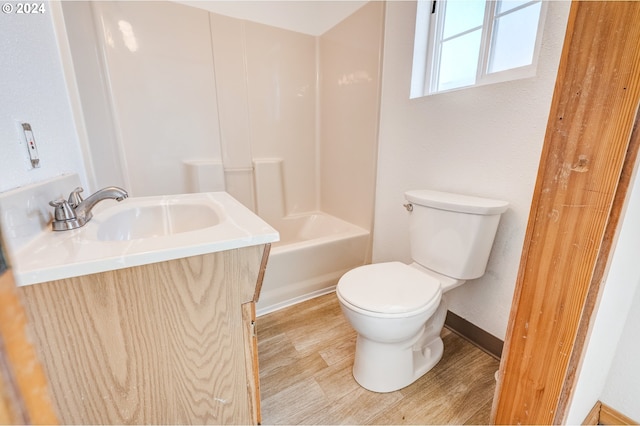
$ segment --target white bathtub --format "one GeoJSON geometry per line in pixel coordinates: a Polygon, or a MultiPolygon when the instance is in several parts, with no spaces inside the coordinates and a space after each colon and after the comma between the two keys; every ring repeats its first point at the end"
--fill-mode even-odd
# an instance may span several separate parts
{"type": "Polygon", "coordinates": [[[369,231],[324,213],[314,213],[302,216],[288,217],[269,224],[280,232],[280,241],[272,245],[267,267],[257,307],[257,315],[262,315],[334,290],[338,280],[344,273],[353,268],[365,264],[369,243],[369,231]]]}

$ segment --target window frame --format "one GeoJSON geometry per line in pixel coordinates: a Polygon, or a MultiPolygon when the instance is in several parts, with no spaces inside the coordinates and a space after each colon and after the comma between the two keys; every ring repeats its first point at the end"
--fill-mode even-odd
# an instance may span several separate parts
{"type": "MultiPolygon", "coordinates": [[[[442,44],[443,25],[445,14],[442,7],[443,0],[417,0],[416,17],[416,30],[415,35],[410,98],[416,98],[468,88],[526,78],[535,77],[537,73],[538,59],[541,47],[547,8],[547,2],[542,0],[533,0],[497,15],[496,12],[499,0],[486,0],[485,15],[481,28],[482,34],[475,83],[463,86],[441,90],[437,90],[436,86],[439,75],[439,61],[441,57],[439,50],[442,44]],[[498,18],[511,14],[532,5],[534,3],[540,3],[540,13],[534,46],[531,64],[492,73],[487,73],[491,52],[496,40],[492,37],[494,25],[498,18]]],[[[470,32],[480,27],[476,27],[464,33],[470,32]]]]}

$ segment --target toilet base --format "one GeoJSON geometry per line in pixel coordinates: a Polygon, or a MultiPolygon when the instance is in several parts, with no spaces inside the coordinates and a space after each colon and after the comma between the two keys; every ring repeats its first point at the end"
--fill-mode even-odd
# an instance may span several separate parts
{"type": "Polygon", "coordinates": [[[384,393],[401,389],[413,383],[434,367],[442,358],[444,346],[440,335],[446,314],[446,304],[442,303],[434,314],[415,337],[404,342],[388,343],[375,342],[360,335],[357,336],[353,375],[356,381],[364,388],[375,392],[384,393]]]}
{"type": "Polygon", "coordinates": [[[442,359],[444,345],[440,336],[433,340],[421,350],[413,350],[411,347],[404,351],[397,350],[386,353],[376,342],[372,342],[358,336],[356,347],[356,353],[373,353],[377,356],[356,357],[353,368],[353,375],[356,381],[363,387],[374,392],[385,393],[401,389],[413,383],[435,366],[442,359]]]}

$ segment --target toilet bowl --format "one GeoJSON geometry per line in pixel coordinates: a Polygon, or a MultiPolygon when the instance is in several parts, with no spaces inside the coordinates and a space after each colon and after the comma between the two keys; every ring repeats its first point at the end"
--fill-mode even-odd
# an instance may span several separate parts
{"type": "Polygon", "coordinates": [[[336,293],[343,313],[358,334],[352,375],[360,385],[369,390],[382,393],[398,390],[412,383],[434,366],[442,357],[443,345],[439,335],[446,317],[446,304],[442,302],[443,295],[440,283],[437,279],[421,271],[417,267],[397,262],[390,262],[359,267],[350,271],[341,278],[336,293]],[[391,276],[395,280],[392,292],[387,287],[391,276]]]}
{"type": "Polygon", "coordinates": [[[410,213],[409,229],[412,263],[388,262],[362,266],[347,272],[337,283],[336,292],[343,314],[357,332],[353,376],[362,387],[375,392],[391,392],[410,385],[436,365],[443,355],[443,344],[440,334],[445,322],[447,306],[444,294],[452,289],[484,274],[501,214],[508,208],[508,202],[427,190],[405,192],[405,198],[410,202],[405,206],[410,213]]]}

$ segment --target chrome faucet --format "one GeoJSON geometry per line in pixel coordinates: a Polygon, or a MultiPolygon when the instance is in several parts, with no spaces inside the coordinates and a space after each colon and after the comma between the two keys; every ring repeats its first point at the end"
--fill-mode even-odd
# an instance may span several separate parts
{"type": "Polygon", "coordinates": [[[57,231],[76,229],[85,225],[92,217],[92,210],[97,203],[103,200],[110,199],[121,201],[128,197],[128,193],[123,189],[114,186],[110,186],[99,190],[85,199],[79,194],[83,192],[83,188],[79,187],[72,191],[67,201],[61,198],[48,203],[54,208],[54,219],[52,223],[52,230],[57,231]]]}

